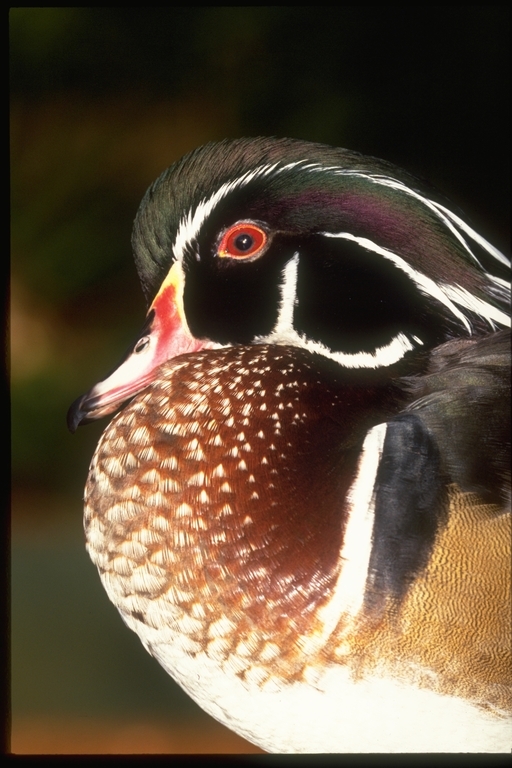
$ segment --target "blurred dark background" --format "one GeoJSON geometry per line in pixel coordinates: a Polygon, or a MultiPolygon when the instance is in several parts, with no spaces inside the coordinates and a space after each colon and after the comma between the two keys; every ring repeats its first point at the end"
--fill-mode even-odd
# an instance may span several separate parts
{"type": "Polygon", "coordinates": [[[12,278],[11,287],[12,463],[12,751],[17,752],[160,752],[248,751],[254,749],[203,715],[146,653],[110,605],[84,549],[81,502],[88,464],[104,423],[89,425],[73,436],[66,431],[65,415],[70,402],[113,368],[141,325],[145,309],[131,257],[130,234],[134,214],[146,188],[162,170],[184,153],[207,140],[258,134],[296,137],[343,146],[390,160],[433,182],[466,212],[476,228],[502,249],[508,249],[509,185],[509,11],[504,7],[369,7],[131,8],[16,8],[10,10],[12,278]]]}

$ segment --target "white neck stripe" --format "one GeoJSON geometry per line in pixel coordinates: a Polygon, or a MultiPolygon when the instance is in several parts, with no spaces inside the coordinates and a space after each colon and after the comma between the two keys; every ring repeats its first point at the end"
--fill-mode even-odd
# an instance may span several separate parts
{"type": "Polygon", "coordinates": [[[278,319],[272,334],[287,334],[293,327],[293,320],[294,308],[297,303],[297,288],[298,270],[299,254],[296,252],[292,258],[288,261],[283,270],[282,275],[282,281],[280,287],[280,301],[278,319]]]}

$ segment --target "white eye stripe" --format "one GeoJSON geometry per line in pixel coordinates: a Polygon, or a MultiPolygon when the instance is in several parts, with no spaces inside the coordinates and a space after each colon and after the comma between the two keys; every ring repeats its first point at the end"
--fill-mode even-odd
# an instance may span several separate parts
{"type": "MultiPolygon", "coordinates": [[[[456,226],[498,261],[506,266],[510,266],[510,260],[452,211],[441,204],[421,194],[398,179],[378,174],[374,174],[355,169],[345,169],[339,166],[323,166],[315,162],[303,160],[280,166],[278,162],[261,166],[223,185],[210,197],[200,202],[194,212],[190,211],[182,218],[175,241],[175,254],[178,259],[182,259],[185,246],[196,237],[202,224],[216,204],[232,190],[246,185],[256,178],[266,176],[272,173],[279,174],[298,166],[309,173],[324,173],[361,178],[375,184],[391,188],[416,199],[432,211],[461,243],[474,262],[481,268],[481,264],[456,226]]],[[[487,273],[490,279],[495,279],[492,274],[487,273]]]]}
{"type": "MultiPolygon", "coordinates": [[[[414,198],[430,210],[460,243],[474,262],[494,285],[494,293],[498,298],[507,300],[510,295],[510,283],[485,271],[459,230],[463,232],[495,259],[506,266],[510,264],[507,258],[448,208],[422,195],[398,179],[355,169],[347,169],[337,166],[323,166],[317,163],[302,160],[282,165],[277,163],[263,165],[240,176],[232,181],[225,183],[210,197],[201,201],[194,211],[190,210],[181,220],[177,233],[173,249],[176,260],[182,261],[187,248],[197,237],[203,224],[217,204],[233,190],[245,186],[255,179],[273,174],[279,174],[297,167],[311,173],[328,173],[364,179],[371,183],[388,187],[414,198]]],[[[454,305],[456,304],[482,317],[494,328],[494,322],[510,327],[510,319],[503,311],[472,295],[462,287],[439,284],[411,267],[403,258],[365,238],[358,238],[348,233],[323,233],[325,236],[351,239],[392,261],[411,278],[421,291],[443,303],[471,334],[470,320],[454,305]]]]}
{"type": "Polygon", "coordinates": [[[350,233],[333,233],[323,232],[322,235],[333,238],[341,238],[357,243],[367,250],[377,253],[392,262],[412,279],[421,292],[436,299],[450,310],[455,317],[464,324],[469,333],[472,333],[471,325],[467,317],[456,307],[455,303],[479,315],[493,327],[495,322],[508,327],[510,326],[510,319],[504,312],[476,297],[460,286],[452,286],[442,283],[438,283],[422,273],[416,270],[406,261],[402,257],[366,238],[355,236],[350,233]]]}

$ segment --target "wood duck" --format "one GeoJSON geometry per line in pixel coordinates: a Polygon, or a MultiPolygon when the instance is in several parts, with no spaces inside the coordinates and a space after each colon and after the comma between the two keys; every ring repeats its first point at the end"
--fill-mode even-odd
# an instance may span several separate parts
{"type": "Polygon", "coordinates": [[[295,140],[260,138],[207,144],[167,169],[146,193],[135,220],[133,242],[136,265],[150,307],[142,333],[120,367],[72,405],[68,419],[70,428],[121,409],[103,433],[90,467],[85,494],[86,545],[109,596],[149,652],[207,712],[263,749],[275,752],[509,751],[512,743],[511,712],[509,310],[508,260],[429,189],[391,164],[341,149],[295,140]]]}

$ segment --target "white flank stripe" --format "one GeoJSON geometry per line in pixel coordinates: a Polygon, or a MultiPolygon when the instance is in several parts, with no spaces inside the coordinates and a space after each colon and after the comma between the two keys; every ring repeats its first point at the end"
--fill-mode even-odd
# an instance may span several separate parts
{"type": "Polygon", "coordinates": [[[325,645],[331,635],[340,625],[341,632],[352,629],[352,620],[356,618],[362,606],[364,598],[373,538],[374,516],[374,493],[375,479],[381,456],[387,428],[387,424],[383,423],[374,427],[367,433],[359,460],[357,474],[348,492],[346,501],[348,517],[343,535],[343,542],[337,565],[338,576],[329,601],[318,612],[318,618],[322,625],[322,629],[313,635],[301,639],[301,647],[304,653],[313,654],[325,645]]]}
{"type": "Polygon", "coordinates": [[[356,618],[362,606],[364,598],[371,552],[372,548],[375,506],[374,493],[375,480],[382,453],[387,427],[385,422],[374,427],[367,433],[359,460],[357,475],[347,494],[348,514],[340,557],[340,572],[331,601],[318,613],[327,625],[337,616],[338,620],[344,613],[356,618]]]}

